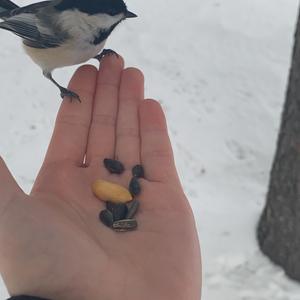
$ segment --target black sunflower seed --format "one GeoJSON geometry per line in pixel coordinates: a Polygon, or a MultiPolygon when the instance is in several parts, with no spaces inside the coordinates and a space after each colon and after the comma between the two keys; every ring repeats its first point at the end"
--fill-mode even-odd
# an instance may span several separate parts
{"type": "Polygon", "coordinates": [[[132,219],[124,219],[126,220],[121,220],[113,223],[113,229],[118,232],[123,232],[132,231],[136,229],[138,225],[136,220],[132,219]]]}
{"type": "Polygon", "coordinates": [[[132,219],[136,214],[139,208],[140,204],[140,202],[136,199],[132,201],[128,203],[127,202],[128,211],[126,217],[126,219],[132,219]]]}
{"type": "Polygon", "coordinates": [[[132,173],[133,177],[142,178],[144,178],[144,169],[142,165],[137,165],[132,168],[132,173]]]}
{"type": "Polygon", "coordinates": [[[123,164],[120,162],[116,160],[110,159],[104,159],[103,163],[104,163],[105,168],[112,174],[121,174],[123,173],[125,169],[123,164]]]}
{"type": "Polygon", "coordinates": [[[113,216],[111,212],[107,210],[104,210],[100,212],[99,217],[99,218],[104,225],[108,227],[112,227],[113,223],[113,216]]]}
{"type": "Polygon", "coordinates": [[[132,195],[134,196],[138,196],[141,192],[141,187],[139,182],[137,178],[135,177],[133,177],[130,182],[129,186],[129,190],[132,195]]]}
{"type": "Polygon", "coordinates": [[[114,222],[115,221],[118,221],[126,218],[127,212],[128,212],[128,208],[126,204],[122,203],[118,203],[108,202],[106,204],[107,211],[108,210],[112,213],[114,222]]]}

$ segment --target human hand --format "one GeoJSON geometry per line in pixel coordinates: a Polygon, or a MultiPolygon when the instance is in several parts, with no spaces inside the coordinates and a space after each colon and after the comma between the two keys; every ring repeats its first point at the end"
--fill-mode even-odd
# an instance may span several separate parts
{"type": "Polygon", "coordinates": [[[91,66],[82,66],[73,77],[69,87],[81,95],[82,103],[63,102],[59,111],[52,139],[44,162],[30,195],[24,195],[0,158],[0,272],[11,295],[33,295],[55,300],[116,299],[146,300],[161,299],[200,300],[201,270],[199,244],[193,215],[178,178],[163,112],[159,104],[152,100],[144,100],[144,82],[142,73],[136,69],[123,69],[123,59],[108,55],[101,63],[100,71],[91,66]],[[131,177],[131,167],[139,163],[145,167],[145,180],[141,180],[142,192],[139,198],[141,205],[137,217],[139,227],[137,231],[125,233],[116,233],[99,222],[98,215],[105,205],[92,194],[91,185],[96,179],[104,179],[127,186],[131,177]],[[115,157],[125,164],[126,170],[122,176],[110,175],[103,166],[102,159],[115,157]]]}

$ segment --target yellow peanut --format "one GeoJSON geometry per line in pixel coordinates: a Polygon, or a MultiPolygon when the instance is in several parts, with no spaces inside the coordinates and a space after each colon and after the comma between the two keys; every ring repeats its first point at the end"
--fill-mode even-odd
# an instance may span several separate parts
{"type": "Polygon", "coordinates": [[[110,201],[116,203],[126,203],[132,200],[133,198],[129,191],[127,189],[122,186],[106,181],[102,180],[98,180],[93,183],[92,188],[94,194],[101,200],[106,201],[110,201]]]}

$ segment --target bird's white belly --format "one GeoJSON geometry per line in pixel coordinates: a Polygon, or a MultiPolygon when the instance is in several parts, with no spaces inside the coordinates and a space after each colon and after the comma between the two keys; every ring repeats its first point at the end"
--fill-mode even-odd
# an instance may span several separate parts
{"type": "Polygon", "coordinates": [[[80,46],[80,44],[70,43],[54,48],[42,49],[32,48],[24,45],[25,52],[30,56],[32,60],[42,68],[42,70],[51,72],[53,70],[57,68],[79,64],[85,62],[99,54],[105,45],[105,41],[98,45],[84,44],[84,46],[80,46]]]}

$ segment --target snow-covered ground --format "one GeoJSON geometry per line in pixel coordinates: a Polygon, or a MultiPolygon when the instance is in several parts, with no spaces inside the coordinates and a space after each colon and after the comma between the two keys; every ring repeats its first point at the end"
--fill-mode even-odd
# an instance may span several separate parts
{"type": "MultiPolygon", "coordinates": [[[[264,203],[270,169],[273,157],[282,106],[284,99],[298,5],[298,0],[187,0],[183,1],[165,0],[128,0],[128,6],[141,18],[125,22],[112,36],[108,46],[120,52],[126,59],[128,66],[136,66],[142,69],[146,75],[147,96],[159,99],[163,104],[167,115],[178,166],[185,189],[195,213],[202,247],[204,270],[203,300],[295,300],[300,298],[300,286],[286,278],[281,270],[273,265],[260,254],[255,239],[255,227],[264,203]]],[[[0,151],[24,190],[29,191],[44,156],[60,101],[55,87],[41,76],[40,71],[22,52],[17,38],[6,32],[0,32],[0,100],[0,151]]],[[[74,68],[56,71],[56,77],[60,82],[67,83],[74,68]]],[[[0,291],[1,300],[7,295],[4,286],[0,291]]],[[[18,0],[18,4],[27,4],[31,1],[18,0]]]]}

